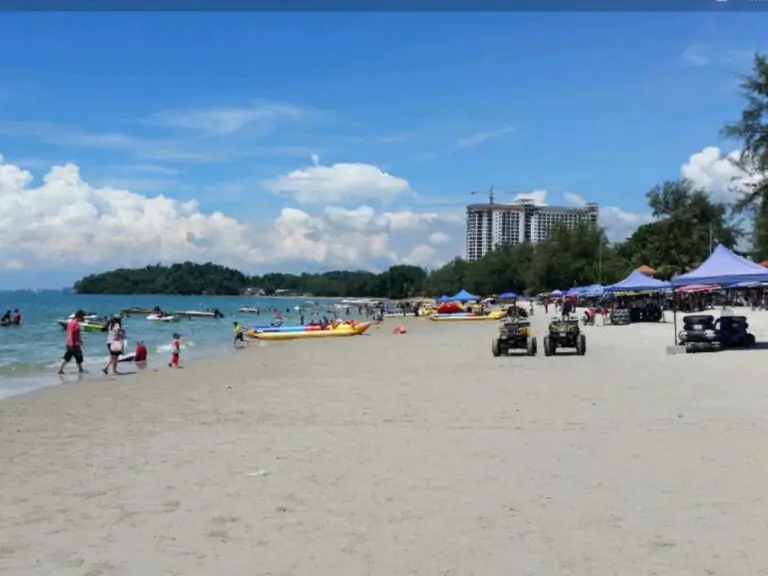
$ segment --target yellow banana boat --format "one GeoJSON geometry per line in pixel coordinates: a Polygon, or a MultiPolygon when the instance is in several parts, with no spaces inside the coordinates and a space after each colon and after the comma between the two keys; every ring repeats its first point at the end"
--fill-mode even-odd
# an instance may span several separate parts
{"type": "Polygon", "coordinates": [[[463,313],[453,314],[436,314],[429,316],[430,320],[438,322],[483,321],[495,320],[498,321],[504,316],[504,311],[495,311],[485,315],[472,315],[463,313]]]}
{"type": "Polygon", "coordinates": [[[371,323],[361,323],[354,326],[343,325],[333,328],[317,330],[294,331],[288,332],[267,332],[249,331],[248,336],[252,338],[263,340],[290,340],[320,338],[345,337],[360,335],[364,333],[371,325],[371,323]]]}

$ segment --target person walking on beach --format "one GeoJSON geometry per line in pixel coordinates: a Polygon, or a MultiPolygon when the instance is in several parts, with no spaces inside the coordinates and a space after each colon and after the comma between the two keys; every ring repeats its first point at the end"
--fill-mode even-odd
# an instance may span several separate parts
{"type": "Polygon", "coordinates": [[[234,331],[234,339],[233,343],[234,347],[239,348],[238,343],[246,344],[244,338],[244,334],[242,326],[235,320],[233,329],[234,331]]]}
{"type": "Polygon", "coordinates": [[[69,319],[66,325],[65,353],[61,362],[58,374],[63,374],[65,366],[74,358],[80,373],[84,373],[83,364],[82,340],[81,335],[80,322],[84,320],[85,314],[83,310],[78,310],[75,314],[73,318],[69,319]]]}
{"type": "Polygon", "coordinates": [[[180,352],[180,336],[178,333],[174,333],[171,345],[172,349],[172,353],[171,360],[168,365],[170,367],[179,368],[180,352]]]}
{"type": "Polygon", "coordinates": [[[107,365],[101,370],[105,375],[109,373],[110,366],[113,374],[118,375],[117,366],[120,355],[123,353],[125,333],[122,327],[122,323],[120,317],[114,317],[109,321],[107,329],[108,330],[107,347],[109,354],[109,359],[107,365]]]}

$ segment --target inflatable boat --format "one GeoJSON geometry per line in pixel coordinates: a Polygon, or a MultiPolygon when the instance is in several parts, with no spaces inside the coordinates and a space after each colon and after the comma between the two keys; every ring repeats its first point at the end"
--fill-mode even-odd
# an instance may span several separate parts
{"type": "Polygon", "coordinates": [[[360,323],[353,326],[347,325],[341,325],[324,329],[319,327],[275,327],[280,329],[285,328],[293,328],[289,330],[274,331],[276,328],[270,328],[263,331],[252,329],[248,331],[247,335],[252,338],[263,340],[291,340],[300,339],[340,337],[353,336],[362,334],[370,327],[371,323],[360,323]],[[296,329],[294,328],[313,328],[311,329],[296,329]]]}

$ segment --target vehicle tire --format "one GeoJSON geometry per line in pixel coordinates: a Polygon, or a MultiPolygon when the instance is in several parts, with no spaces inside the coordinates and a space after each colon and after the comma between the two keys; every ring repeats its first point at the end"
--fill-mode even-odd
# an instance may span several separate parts
{"type": "Polygon", "coordinates": [[[501,356],[501,351],[499,339],[494,339],[492,342],[492,353],[494,357],[497,357],[501,356]]]}
{"type": "Polygon", "coordinates": [[[528,356],[535,356],[536,354],[536,345],[535,338],[530,338],[527,340],[526,347],[526,352],[528,356]]]}
{"type": "Polygon", "coordinates": [[[545,336],[543,339],[543,344],[544,352],[545,356],[550,356],[552,355],[552,351],[551,344],[549,336],[545,336]]]}
{"type": "Polygon", "coordinates": [[[575,345],[577,356],[581,356],[585,355],[586,349],[586,339],[583,335],[579,335],[576,339],[575,345]]]}
{"type": "Polygon", "coordinates": [[[754,335],[750,333],[748,333],[747,336],[747,344],[748,346],[752,346],[756,344],[756,340],[754,335]]]}

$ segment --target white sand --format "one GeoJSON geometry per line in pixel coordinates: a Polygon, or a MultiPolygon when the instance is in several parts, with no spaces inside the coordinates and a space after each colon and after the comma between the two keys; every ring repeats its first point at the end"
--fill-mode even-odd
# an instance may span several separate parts
{"type": "MultiPolygon", "coordinates": [[[[443,324],[409,318],[409,335],[391,335],[392,320],[367,337],[346,340],[281,343],[191,365],[184,370],[74,384],[0,402],[0,574],[5,576],[112,575],[331,576],[720,575],[727,576],[768,574],[766,486],[768,479],[766,351],[667,356],[665,347],[673,341],[671,324],[589,328],[587,357],[492,358],[489,348],[497,323],[443,324]]],[[[751,320],[758,337],[768,338],[768,312],[751,320]]],[[[542,314],[534,318],[539,336],[546,325],[542,314]]]]}

